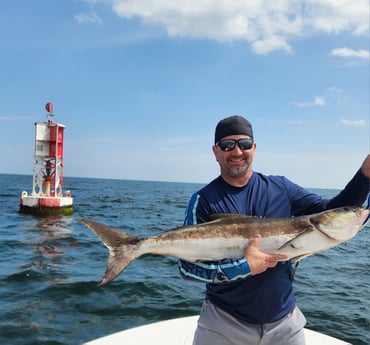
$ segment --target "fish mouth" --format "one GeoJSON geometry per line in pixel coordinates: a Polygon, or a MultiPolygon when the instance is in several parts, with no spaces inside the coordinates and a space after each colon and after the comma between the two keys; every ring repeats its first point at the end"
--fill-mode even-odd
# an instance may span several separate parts
{"type": "Polygon", "coordinates": [[[366,213],[367,211],[367,215],[365,215],[365,218],[363,222],[362,226],[365,226],[370,219],[370,195],[369,198],[369,207],[364,210],[366,213]]]}

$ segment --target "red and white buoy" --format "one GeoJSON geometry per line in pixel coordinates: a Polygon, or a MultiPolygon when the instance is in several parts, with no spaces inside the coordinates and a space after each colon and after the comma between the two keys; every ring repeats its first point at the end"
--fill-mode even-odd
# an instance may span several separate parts
{"type": "Polygon", "coordinates": [[[24,213],[40,215],[59,214],[71,214],[73,211],[73,199],[69,190],[63,196],[63,156],[64,134],[65,126],[52,121],[51,118],[55,116],[52,114],[53,108],[52,103],[48,102],[45,107],[48,113],[46,122],[35,122],[35,129],[34,159],[33,170],[33,185],[31,195],[24,191],[22,192],[20,202],[20,212],[24,213]]]}

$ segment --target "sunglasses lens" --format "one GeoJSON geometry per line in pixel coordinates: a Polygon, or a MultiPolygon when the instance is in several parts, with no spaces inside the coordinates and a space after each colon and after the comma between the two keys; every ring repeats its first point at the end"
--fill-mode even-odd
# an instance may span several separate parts
{"type": "Polygon", "coordinates": [[[250,139],[242,139],[238,141],[238,144],[241,150],[249,150],[251,149],[253,145],[253,141],[250,139]]]}
{"type": "Polygon", "coordinates": [[[235,144],[236,144],[235,140],[223,140],[219,142],[218,145],[222,151],[231,151],[235,148],[235,144]]]}
{"type": "Polygon", "coordinates": [[[242,139],[238,140],[230,139],[227,139],[219,141],[216,145],[221,148],[221,150],[226,152],[234,150],[236,144],[238,144],[239,148],[242,150],[250,150],[253,146],[253,140],[251,139],[242,139]]]}

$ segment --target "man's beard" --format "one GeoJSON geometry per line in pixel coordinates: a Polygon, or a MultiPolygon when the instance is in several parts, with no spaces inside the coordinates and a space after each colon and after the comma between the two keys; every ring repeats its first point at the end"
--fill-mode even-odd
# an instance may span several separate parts
{"type": "Polygon", "coordinates": [[[242,177],[246,175],[250,167],[250,165],[247,161],[246,164],[242,166],[238,166],[238,167],[227,165],[225,168],[226,171],[229,176],[237,178],[238,177],[242,177]]]}

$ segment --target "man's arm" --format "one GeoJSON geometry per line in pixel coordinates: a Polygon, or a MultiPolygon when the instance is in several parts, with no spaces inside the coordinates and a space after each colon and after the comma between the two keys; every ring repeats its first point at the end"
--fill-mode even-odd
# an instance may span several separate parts
{"type": "Polygon", "coordinates": [[[355,175],[342,191],[328,203],[328,209],[337,207],[346,206],[361,206],[365,201],[367,196],[370,191],[370,153],[365,159],[362,164],[360,168],[355,175]]]}

